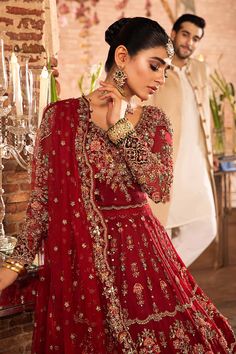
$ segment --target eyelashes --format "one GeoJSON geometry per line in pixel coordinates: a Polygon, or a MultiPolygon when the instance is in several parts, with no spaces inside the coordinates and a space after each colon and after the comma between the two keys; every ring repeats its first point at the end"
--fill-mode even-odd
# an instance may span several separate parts
{"type": "MultiPolygon", "coordinates": [[[[155,72],[159,70],[160,66],[152,64],[150,64],[150,66],[151,70],[155,72]]],[[[168,78],[167,72],[165,70],[164,77],[167,78],[168,78]]]]}
{"type": "Polygon", "coordinates": [[[151,67],[152,71],[158,71],[160,67],[158,65],[150,64],[150,69],[151,67]]]}

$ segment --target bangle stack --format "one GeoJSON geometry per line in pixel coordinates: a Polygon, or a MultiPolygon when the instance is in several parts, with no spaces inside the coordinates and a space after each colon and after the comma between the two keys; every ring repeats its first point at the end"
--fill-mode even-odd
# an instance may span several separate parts
{"type": "Polygon", "coordinates": [[[129,136],[135,132],[133,131],[135,131],[132,123],[126,118],[123,118],[118,121],[118,122],[108,129],[107,134],[109,138],[115,145],[119,145],[120,144],[129,136]]]}
{"type": "Polygon", "coordinates": [[[21,275],[25,274],[26,270],[25,266],[17,261],[13,260],[7,259],[1,266],[5,268],[9,269],[19,274],[20,275],[21,275]]]}

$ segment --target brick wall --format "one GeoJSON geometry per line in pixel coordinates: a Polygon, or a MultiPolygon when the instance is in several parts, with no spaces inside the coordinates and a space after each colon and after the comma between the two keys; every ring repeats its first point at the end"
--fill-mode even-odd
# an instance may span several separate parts
{"type": "MultiPolygon", "coordinates": [[[[14,49],[17,53],[19,60],[22,61],[28,57],[32,66],[42,66],[45,62],[45,51],[44,47],[45,35],[45,3],[50,0],[0,0],[0,36],[4,39],[6,54],[7,58],[14,49]]],[[[7,235],[17,236],[20,232],[22,224],[24,220],[26,208],[29,196],[29,187],[27,171],[23,170],[13,159],[4,161],[3,183],[3,187],[5,191],[4,198],[6,205],[6,216],[4,222],[5,231],[7,235]]],[[[26,313],[18,314],[3,318],[0,318],[0,353],[5,354],[30,353],[31,341],[33,324],[32,313],[26,313]]]]}
{"type": "Polygon", "coordinates": [[[44,62],[43,58],[45,50],[43,44],[43,31],[45,22],[43,4],[43,0],[3,0],[0,4],[0,26],[1,36],[4,40],[6,45],[5,48],[8,53],[15,50],[21,58],[30,58],[31,63],[40,64],[44,62]]]}
{"type": "Polygon", "coordinates": [[[4,198],[6,209],[6,216],[4,222],[4,227],[7,235],[18,237],[17,236],[20,232],[23,221],[25,216],[25,212],[28,202],[30,185],[29,184],[28,172],[24,170],[19,166],[15,160],[12,159],[4,162],[3,184],[4,194],[4,198]]]}
{"type": "MultiPolygon", "coordinates": [[[[6,57],[9,57],[12,51],[15,50],[20,61],[26,60],[25,58],[29,59],[32,66],[42,66],[45,62],[44,36],[45,20],[44,0],[2,0],[0,3],[0,32],[1,36],[4,40],[5,44],[6,57]]],[[[14,160],[6,160],[4,164],[3,180],[4,198],[6,205],[6,216],[4,222],[5,230],[8,235],[16,236],[20,231],[20,226],[23,221],[25,215],[25,211],[29,195],[29,188],[27,172],[21,169],[14,160]]]]}

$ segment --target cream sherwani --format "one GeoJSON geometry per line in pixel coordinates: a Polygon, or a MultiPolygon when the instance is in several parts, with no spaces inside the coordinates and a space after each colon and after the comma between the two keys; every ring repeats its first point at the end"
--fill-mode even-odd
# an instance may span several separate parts
{"type": "Polygon", "coordinates": [[[216,215],[214,199],[214,183],[212,173],[213,169],[212,162],[209,102],[206,67],[204,63],[194,60],[189,60],[188,65],[180,69],[176,67],[170,73],[165,85],[156,96],[155,96],[148,102],[160,107],[165,111],[172,121],[174,132],[174,158],[175,162],[174,173],[174,179],[171,198],[170,202],[165,205],[152,206],[155,214],[165,225],[167,229],[171,229],[175,227],[179,227],[180,231],[179,235],[173,239],[173,243],[186,265],[189,265],[198,257],[214,238],[216,234],[216,215]]]}

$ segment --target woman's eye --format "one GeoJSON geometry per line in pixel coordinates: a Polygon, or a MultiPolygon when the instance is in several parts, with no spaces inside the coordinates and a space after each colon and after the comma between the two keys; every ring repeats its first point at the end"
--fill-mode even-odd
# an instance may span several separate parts
{"type": "Polygon", "coordinates": [[[150,68],[154,71],[158,71],[159,67],[158,65],[150,64],[150,68]]]}

